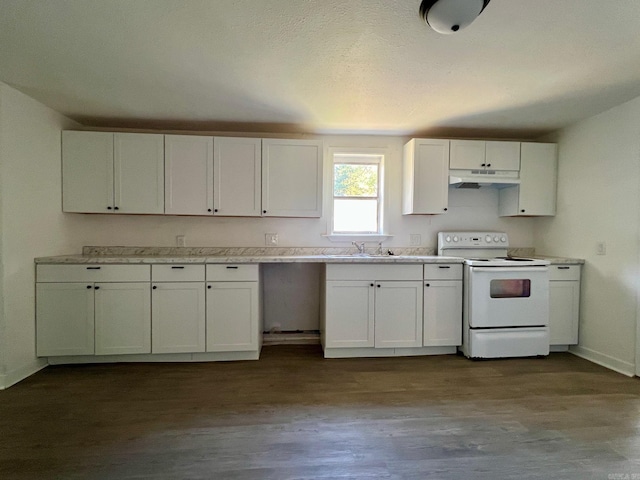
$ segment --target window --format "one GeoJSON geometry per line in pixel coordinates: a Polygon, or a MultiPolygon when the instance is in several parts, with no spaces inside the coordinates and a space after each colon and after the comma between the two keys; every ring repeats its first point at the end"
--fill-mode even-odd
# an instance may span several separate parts
{"type": "Polygon", "coordinates": [[[332,232],[336,234],[382,234],[382,197],[381,186],[383,155],[334,153],[333,158],[333,205],[332,232]]]}

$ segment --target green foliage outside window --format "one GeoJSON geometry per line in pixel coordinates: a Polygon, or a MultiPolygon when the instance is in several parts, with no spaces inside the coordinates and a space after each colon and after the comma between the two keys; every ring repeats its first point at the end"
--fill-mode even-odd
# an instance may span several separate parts
{"type": "Polygon", "coordinates": [[[343,197],[373,197],[377,196],[378,180],[378,170],[377,165],[339,164],[334,164],[334,196],[343,197]]]}

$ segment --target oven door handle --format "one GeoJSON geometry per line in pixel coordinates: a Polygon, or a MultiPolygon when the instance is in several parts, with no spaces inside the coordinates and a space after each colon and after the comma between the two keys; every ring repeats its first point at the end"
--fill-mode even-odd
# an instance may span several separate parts
{"type": "Polygon", "coordinates": [[[543,272],[548,271],[548,266],[541,266],[521,267],[517,266],[511,267],[477,267],[471,266],[470,268],[472,272],[487,273],[493,272],[498,273],[509,273],[532,272],[543,272]]]}

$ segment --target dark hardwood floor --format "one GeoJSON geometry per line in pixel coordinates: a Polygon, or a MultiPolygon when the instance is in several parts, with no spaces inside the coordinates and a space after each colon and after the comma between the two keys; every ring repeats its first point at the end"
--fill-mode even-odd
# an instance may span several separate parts
{"type": "Polygon", "coordinates": [[[601,368],[569,354],[553,354],[545,359],[517,359],[475,362],[454,356],[372,359],[324,360],[318,346],[265,346],[260,361],[198,364],[129,364],[50,367],[0,394],[0,479],[179,479],[514,479],[640,479],[640,381],[601,368]]]}

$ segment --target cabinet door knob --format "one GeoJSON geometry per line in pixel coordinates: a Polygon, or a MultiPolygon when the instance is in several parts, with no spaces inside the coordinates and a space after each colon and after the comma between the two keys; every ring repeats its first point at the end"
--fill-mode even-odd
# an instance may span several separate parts
{"type": "Polygon", "coordinates": [[[379,284],[378,283],[377,288],[381,288],[381,285],[379,284]]]}
{"type": "Polygon", "coordinates": [[[444,209],[443,207],[443,211],[448,211],[448,209],[446,206],[444,209]]]}
{"type": "Polygon", "coordinates": [[[487,163],[487,167],[491,167],[491,166],[490,162],[488,165],[487,163]]]}
{"type": "Polygon", "coordinates": [[[425,284],[426,287],[430,287],[430,284],[428,283],[425,284]]]}
{"type": "Polygon", "coordinates": [[[93,287],[91,285],[86,285],[88,286],[85,288],[90,289],[93,287]]]}
{"type": "Polygon", "coordinates": [[[372,283],[369,285],[372,287],[375,285],[372,283]]]}
{"type": "Polygon", "coordinates": [[[93,287],[97,290],[101,287],[98,286],[93,287]]]}
{"type": "Polygon", "coordinates": [[[113,208],[110,206],[108,206],[107,209],[110,210],[113,208]]]}
{"type": "Polygon", "coordinates": [[[263,214],[266,214],[268,212],[265,210],[263,210],[263,214]]]}
{"type": "Polygon", "coordinates": [[[210,285],[208,285],[207,288],[210,289],[213,287],[210,285]]]}
{"type": "Polygon", "coordinates": [[[114,210],[119,210],[119,207],[115,206],[117,207],[114,207],[114,210]]]}
{"type": "Polygon", "coordinates": [[[153,290],[157,289],[157,286],[153,286],[152,289],[155,289],[153,290]]]}
{"type": "Polygon", "coordinates": [[[212,212],[212,209],[208,208],[210,209],[207,209],[208,212],[212,212]]]}
{"type": "Polygon", "coordinates": [[[487,165],[484,163],[480,165],[483,167],[484,167],[487,165]]]}
{"type": "Polygon", "coordinates": [[[525,209],[521,209],[521,213],[525,213],[525,209]]]}
{"type": "Polygon", "coordinates": [[[214,212],[218,212],[218,209],[214,209],[214,212]]]}

